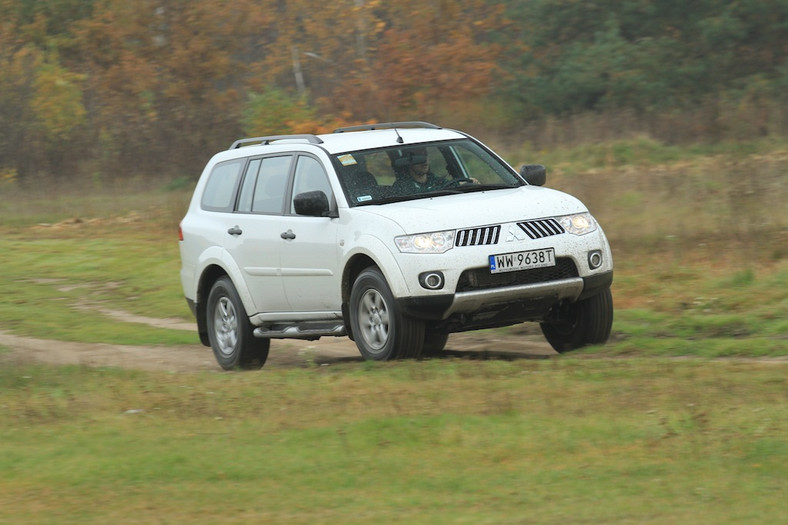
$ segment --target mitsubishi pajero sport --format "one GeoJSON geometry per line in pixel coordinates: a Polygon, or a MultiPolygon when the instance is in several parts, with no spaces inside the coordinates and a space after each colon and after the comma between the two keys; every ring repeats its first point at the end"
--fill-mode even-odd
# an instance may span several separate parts
{"type": "Polygon", "coordinates": [[[548,342],[559,352],[607,341],[613,320],[611,249],[601,228],[579,199],[544,187],[546,169],[539,165],[524,165],[518,172],[478,140],[464,133],[423,122],[398,122],[344,128],[324,135],[282,135],[238,140],[208,162],[196,186],[190,206],[180,225],[181,281],[188,304],[195,315],[201,342],[211,347],[218,362],[225,369],[262,367],[266,360],[272,338],[316,339],[325,336],[346,336],[354,340],[363,358],[377,360],[417,357],[442,351],[450,333],[537,321],[548,342]]]}

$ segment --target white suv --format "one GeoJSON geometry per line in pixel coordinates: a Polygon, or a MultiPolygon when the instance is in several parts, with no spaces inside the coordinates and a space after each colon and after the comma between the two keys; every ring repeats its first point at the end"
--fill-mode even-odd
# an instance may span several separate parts
{"type": "Polygon", "coordinates": [[[519,173],[483,144],[464,133],[421,122],[400,122],[342,128],[331,134],[270,136],[239,140],[207,162],[180,228],[181,279],[187,302],[196,316],[199,334],[223,368],[259,368],[266,362],[271,338],[317,339],[322,336],[349,336],[364,358],[378,360],[414,357],[443,350],[449,333],[537,321],[550,344],[560,352],[607,341],[612,323],[612,254],[602,229],[579,200],[561,192],[540,187],[546,181],[543,165],[523,166],[519,173]]]}

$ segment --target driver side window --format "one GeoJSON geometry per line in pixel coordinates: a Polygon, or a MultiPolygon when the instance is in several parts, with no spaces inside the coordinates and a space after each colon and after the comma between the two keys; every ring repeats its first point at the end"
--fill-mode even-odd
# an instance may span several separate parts
{"type": "MultiPolygon", "coordinates": [[[[326,173],[320,162],[312,157],[304,156],[299,156],[297,162],[292,195],[294,197],[301,193],[312,191],[323,191],[331,203],[333,193],[326,173]]],[[[290,213],[295,214],[293,202],[291,198],[290,207],[290,213]]]]}

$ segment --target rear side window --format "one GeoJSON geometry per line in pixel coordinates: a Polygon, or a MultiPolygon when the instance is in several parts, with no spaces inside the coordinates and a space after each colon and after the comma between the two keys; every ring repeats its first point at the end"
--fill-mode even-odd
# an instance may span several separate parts
{"type": "Polygon", "coordinates": [[[251,212],[255,186],[257,182],[257,175],[263,159],[258,158],[250,161],[247,167],[246,172],[240,194],[238,206],[238,212],[251,212]]]}
{"type": "Polygon", "coordinates": [[[258,213],[281,214],[283,210],[285,193],[286,193],[292,156],[281,156],[264,158],[260,167],[255,187],[252,208],[252,212],[258,213]]]}
{"type": "Polygon", "coordinates": [[[276,156],[253,159],[249,162],[240,192],[237,211],[245,213],[282,214],[285,196],[288,185],[293,155],[288,155],[276,156]]]}
{"type": "Polygon", "coordinates": [[[233,210],[234,200],[236,190],[240,177],[241,170],[245,162],[244,158],[239,160],[229,161],[217,164],[214,168],[210,175],[203,194],[201,204],[203,209],[213,211],[225,211],[229,212],[233,210]]]}

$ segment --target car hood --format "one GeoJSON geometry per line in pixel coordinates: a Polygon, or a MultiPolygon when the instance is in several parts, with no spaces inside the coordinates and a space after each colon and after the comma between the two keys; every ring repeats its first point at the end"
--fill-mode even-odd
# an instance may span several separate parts
{"type": "Polygon", "coordinates": [[[372,214],[390,219],[396,223],[408,234],[424,232],[474,227],[557,216],[587,211],[586,207],[575,197],[556,190],[535,186],[524,186],[517,188],[441,196],[387,204],[356,207],[354,211],[372,214]]]}

